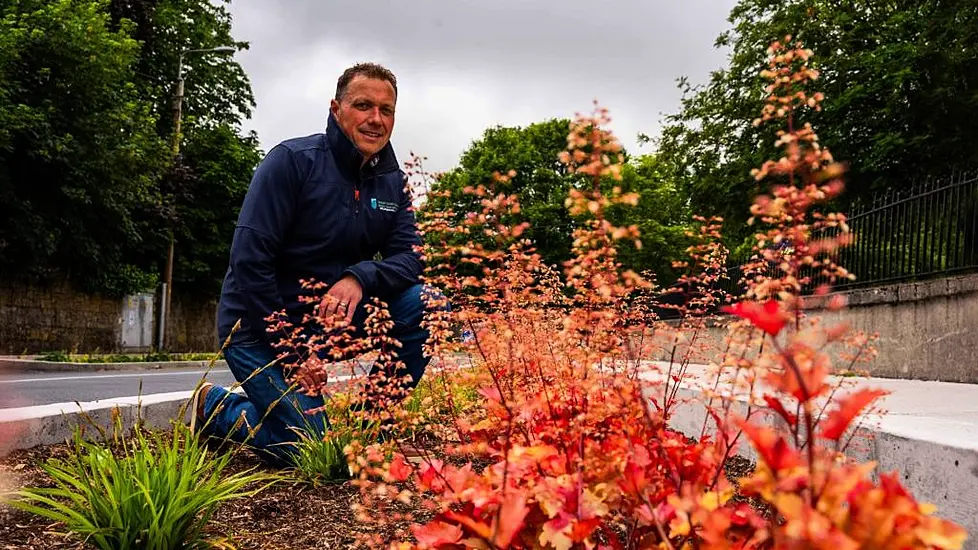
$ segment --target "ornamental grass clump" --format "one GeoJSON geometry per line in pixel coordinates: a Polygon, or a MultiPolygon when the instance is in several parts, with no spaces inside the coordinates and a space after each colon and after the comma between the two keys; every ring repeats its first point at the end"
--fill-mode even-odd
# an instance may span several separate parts
{"type": "Polygon", "coordinates": [[[759,123],[784,124],[777,138],[783,154],[754,173],[772,189],[751,208],[758,231],[752,268],[746,270],[746,294],[735,299],[722,291],[727,251],[719,241],[723,220],[704,217],[686,264],[689,295],[679,306],[678,324],[656,320],[655,288],[648,278],[621,268],[617,260],[619,246],[642,246],[636,227],[615,227],[604,214],[612,205],[635,205],[637,197],[621,187],[622,148],[608,130],[608,112],[599,108],[571,123],[567,149],[558,160],[580,178],[565,203],[575,220],[572,257],[559,271],[542,263],[525,234],[519,203],[506,187],[514,173],[497,173],[492,180],[465,189],[480,200],[480,212],[424,212],[426,279],[451,297],[452,311],[440,311],[428,321],[432,336],[426,350],[437,358],[463,349],[473,358],[466,371],[479,378],[480,405],[447,419],[459,442],[430,449],[418,465],[396,451],[391,458],[380,445],[351,445],[345,450],[363,501],[356,508],[361,521],[385,525],[389,536],[367,535],[359,542],[376,548],[588,549],[869,548],[961,548],[966,535],[960,527],[934,515],[934,506],[916,501],[894,474],[873,475],[875,464],[854,462],[844,455],[859,419],[883,393],[874,389],[851,391],[833,374],[874,356],[870,338],[841,326],[827,326],[811,314],[814,303],[835,310],[845,305],[830,293],[832,281],[852,276],[836,262],[837,251],[852,239],[844,214],[823,212],[828,202],[843,191],[842,171],[808,124],[799,124],[808,110],[818,109],[823,97],[809,91],[818,74],[809,64],[811,53],[789,39],[771,45],[766,107],[759,123]],[[704,368],[692,364],[696,354],[712,353],[700,344],[721,307],[731,320],[723,349],[706,357],[704,368]],[[727,479],[726,464],[748,444],[759,456],[755,471],[741,479],[727,479]],[[702,429],[683,434],[671,425],[679,407],[702,411],[702,429]],[[464,326],[471,341],[457,342],[449,327],[464,326]]]}
{"type": "Polygon", "coordinates": [[[252,469],[239,472],[229,471],[233,454],[212,454],[186,424],[174,421],[172,435],[135,428],[129,436],[123,436],[121,415],[115,413],[110,445],[85,440],[81,429],[75,429],[73,443],[64,459],[50,458],[40,466],[52,481],[53,487],[26,488],[15,493],[8,505],[58,522],[60,528],[91,546],[103,550],[143,549],[162,550],[231,547],[227,539],[207,535],[205,528],[219,505],[230,500],[252,497],[277,481],[277,476],[252,469]]]}
{"type": "Polygon", "coordinates": [[[352,409],[354,399],[351,395],[337,392],[329,395],[325,402],[326,410],[330,423],[328,430],[321,436],[315,435],[309,424],[296,431],[299,437],[291,452],[293,464],[288,470],[292,478],[313,486],[346,480],[350,478],[350,470],[344,449],[355,443],[365,446],[375,443],[380,439],[382,431],[379,422],[365,420],[352,409]]]}

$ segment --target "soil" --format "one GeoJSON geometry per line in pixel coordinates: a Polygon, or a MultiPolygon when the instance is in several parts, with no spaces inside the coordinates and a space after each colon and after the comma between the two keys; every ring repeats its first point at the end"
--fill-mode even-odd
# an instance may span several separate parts
{"type": "MultiPolygon", "coordinates": [[[[405,523],[380,526],[358,522],[351,507],[360,501],[359,489],[350,482],[337,482],[316,487],[289,483],[276,484],[251,499],[240,499],[221,505],[207,528],[210,536],[231,538],[237,548],[273,550],[316,550],[354,548],[357,534],[377,535],[389,541],[393,533],[406,527],[405,523]]],[[[60,527],[45,519],[0,504],[0,550],[86,548],[77,538],[56,534],[60,527]]],[[[41,487],[52,485],[39,466],[45,459],[53,457],[64,458],[69,448],[63,444],[16,452],[0,460],[0,494],[26,486],[41,487]]],[[[754,465],[740,457],[734,457],[728,462],[727,477],[733,480],[750,473],[754,465]]],[[[236,455],[228,469],[234,471],[263,466],[254,455],[242,452],[236,455]]]]}

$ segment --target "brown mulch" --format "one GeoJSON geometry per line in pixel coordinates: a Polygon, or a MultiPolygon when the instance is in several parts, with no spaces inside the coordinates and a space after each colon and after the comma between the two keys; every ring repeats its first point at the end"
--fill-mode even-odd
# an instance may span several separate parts
{"type": "MultiPolygon", "coordinates": [[[[372,527],[378,535],[385,536],[398,525],[376,526],[357,522],[351,506],[360,501],[359,489],[350,482],[340,482],[315,487],[286,482],[276,484],[250,499],[239,499],[221,505],[209,524],[208,533],[216,537],[226,536],[232,539],[236,547],[244,549],[267,549],[314,550],[353,548],[357,533],[371,533],[372,527]]],[[[0,550],[84,548],[77,538],[69,538],[53,533],[60,528],[48,520],[0,504],[0,550]]],[[[41,487],[52,485],[39,466],[47,457],[66,457],[68,446],[59,445],[16,452],[0,460],[0,493],[27,486],[41,487]]],[[[238,471],[262,465],[257,458],[245,452],[236,454],[228,470],[238,471]]]]}
{"type": "Polygon", "coordinates": [[[732,499],[736,502],[746,502],[764,518],[770,520],[774,514],[774,509],[767,503],[757,498],[751,497],[746,497],[739,493],[739,481],[740,479],[750,476],[755,471],[756,464],[739,455],[729,457],[725,465],[725,476],[738,490],[732,499]]]}

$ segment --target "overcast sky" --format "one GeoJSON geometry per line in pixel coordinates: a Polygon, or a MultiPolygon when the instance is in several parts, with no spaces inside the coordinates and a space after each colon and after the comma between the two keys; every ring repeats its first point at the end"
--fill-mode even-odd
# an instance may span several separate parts
{"type": "Polygon", "coordinates": [[[246,128],[256,130],[266,151],[283,139],[322,131],[337,78],[345,68],[359,61],[378,61],[393,70],[399,81],[397,116],[392,141],[402,163],[411,151],[428,156],[428,169],[438,171],[454,167],[460,153],[490,125],[517,125],[589,111],[595,98],[612,112],[612,128],[630,151],[641,152],[634,141],[638,132],[656,135],[662,115],[677,110],[680,96],[675,79],[686,74],[692,82],[704,82],[711,71],[724,65],[726,53],[712,47],[716,36],[728,27],[726,18],[736,0],[480,0],[232,0],[235,38],[251,42],[251,50],[236,55],[251,78],[258,106],[246,128]]]}

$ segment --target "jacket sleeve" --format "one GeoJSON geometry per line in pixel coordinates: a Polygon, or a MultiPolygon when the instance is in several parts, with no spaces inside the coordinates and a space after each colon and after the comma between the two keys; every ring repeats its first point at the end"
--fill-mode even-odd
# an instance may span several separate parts
{"type": "Polygon", "coordinates": [[[418,230],[410,193],[404,191],[402,196],[392,229],[381,251],[382,260],[366,260],[349,267],[345,272],[356,277],[367,296],[385,295],[390,296],[398,294],[420,282],[423,266],[420,254],[415,248],[421,246],[421,239],[418,230]]]}
{"type": "Polygon", "coordinates": [[[276,259],[285,233],[291,223],[301,182],[291,151],[283,145],[278,145],[270,151],[256,170],[242,205],[230,250],[230,264],[237,286],[241,291],[248,314],[247,320],[252,331],[266,335],[267,317],[273,313],[285,309],[285,304],[278,291],[275,276],[276,259]]]}

